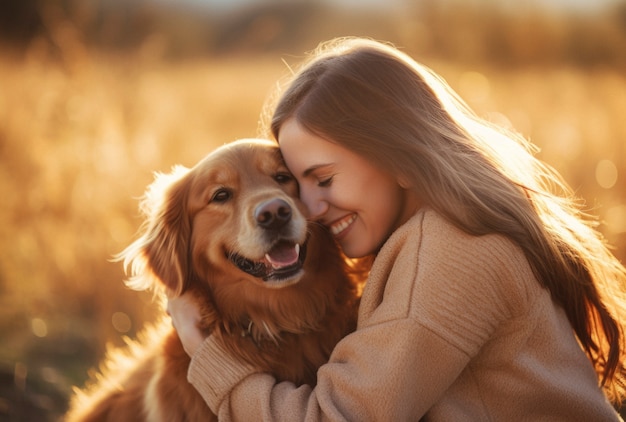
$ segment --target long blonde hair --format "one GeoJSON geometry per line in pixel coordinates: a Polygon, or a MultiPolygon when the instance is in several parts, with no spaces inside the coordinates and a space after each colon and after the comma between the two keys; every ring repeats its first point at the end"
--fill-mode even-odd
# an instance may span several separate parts
{"type": "Polygon", "coordinates": [[[626,320],[626,269],[609,250],[600,234],[595,229],[594,220],[582,212],[569,187],[553,169],[534,157],[534,147],[519,135],[494,126],[476,116],[441,78],[392,46],[367,39],[341,38],[320,45],[292,78],[285,91],[268,106],[273,112],[269,128],[276,140],[284,120],[293,117],[310,132],[338,143],[410,182],[421,199],[467,233],[474,234],[501,233],[516,242],[524,252],[537,278],[551,293],[553,299],[563,307],[582,347],[593,364],[607,396],[616,403],[624,398],[626,386],[624,324],[626,320]]]}

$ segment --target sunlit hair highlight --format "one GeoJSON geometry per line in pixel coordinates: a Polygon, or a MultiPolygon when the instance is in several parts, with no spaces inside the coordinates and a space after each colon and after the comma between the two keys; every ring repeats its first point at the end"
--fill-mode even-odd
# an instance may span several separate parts
{"type": "Polygon", "coordinates": [[[422,200],[468,234],[501,233],[516,242],[524,252],[538,280],[549,289],[554,300],[563,306],[581,345],[595,367],[600,383],[611,400],[618,404],[626,395],[626,344],[624,338],[626,315],[626,270],[610,251],[596,228],[596,221],[582,211],[581,204],[557,172],[536,158],[534,146],[518,134],[493,125],[477,116],[440,77],[391,45],[360,38],[341,38],[320,45],[293,75],[284,92],[269,101],[265,114],[265,129],[277,139],[282,125],[288,118],[295,118],[302,127],[314,134],[356,152],[387,171],[408,181],[422,200]]]}

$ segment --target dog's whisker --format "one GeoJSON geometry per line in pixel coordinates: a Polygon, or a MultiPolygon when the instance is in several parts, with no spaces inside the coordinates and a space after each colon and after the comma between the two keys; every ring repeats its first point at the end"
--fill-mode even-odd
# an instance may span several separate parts
{"type": "Polygon", "coordinates": [[[269,327],[265,321],[262,321],[263,326],[269,338],[273,341],[275,345],[278,345],[278,338],[274,332],[269,327]]]}

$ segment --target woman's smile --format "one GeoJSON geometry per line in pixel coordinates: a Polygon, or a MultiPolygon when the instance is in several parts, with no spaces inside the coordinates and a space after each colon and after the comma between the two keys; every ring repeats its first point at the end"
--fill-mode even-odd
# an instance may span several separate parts
{"type": "Polygon", "coordinates": [[[329,228],[332,234],[337,238],[342,236],[348,227],[350,227],[357,217],[356,214],[351,214],[329,225],[329,228]]]}

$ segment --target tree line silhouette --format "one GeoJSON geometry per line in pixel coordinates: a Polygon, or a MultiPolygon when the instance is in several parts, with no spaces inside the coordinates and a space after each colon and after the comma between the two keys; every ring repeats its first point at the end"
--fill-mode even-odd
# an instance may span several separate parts
{"type": "Polygon", "coordinates": [[[564,63],[580,66],[599,65],[626,66],[626,0],[586,12],[553,12],[522,4],[513,9],[503,3],[424,0],[417,2],[396,2],[397,7],[404,6],[403,13],[393,13],[393,6],[387,10],[341,9],[312,0],[290,1],[273,0],[219,11],[210,7],[152,0],[109,1],[105,0],[23,0],[18,2],[5,1],[0,4],[0,46],[18,53],[36,39],[46,41],[53,52],[60,47],[59,32],[71,31],[86,48],[100,50],[132,53],[147,43],[158,44],[160,53],[166,60],[218,54],[280,52],[301,54],[303,45],[313,46],[320,40],[341,35],[365,35],[398,43],[412,52],[459,61],[484,62],[506,66],[564,63]]]}

